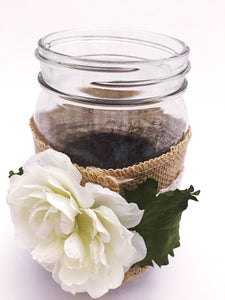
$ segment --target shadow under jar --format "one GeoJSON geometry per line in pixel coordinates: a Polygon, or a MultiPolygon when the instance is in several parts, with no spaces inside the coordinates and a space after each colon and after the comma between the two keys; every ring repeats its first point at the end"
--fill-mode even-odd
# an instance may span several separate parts
{"type": "Polygon", "coordinates": [[[43,89],[38,100],[34,115],[34,121],[37,129],[51,147],[68,155],[73,162],[83,167],[89,166],[104,169],[114,169],[127,167],[159,156],[167,152],[182,139],[188,128],[186,107],[182,96],[187,84],[185,77],[190,67],[188,59],[189,49],[184,43],[176,39],[155,33],[137,32],[93,31],[72,30],[50,34],[39,41],[35,56],[40,60],[41,68],[38,79],[43,89]]]}

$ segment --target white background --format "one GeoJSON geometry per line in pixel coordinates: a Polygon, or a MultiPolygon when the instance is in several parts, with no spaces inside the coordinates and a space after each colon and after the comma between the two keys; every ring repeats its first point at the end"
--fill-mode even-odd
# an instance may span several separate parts
{"type": "MultiPolygon", "coordinates": [[[[193,135],[186,158],[186,169],[182,185],[183,189],[193,184],[196,189],[201,189],[200,203],[190,203],[189,208],[184,212],[181,227],[181,247],[175,250],[175,258],[171,258],[169,266],[151,269],[137,279],[102,297],[101,299],[136,300],[202,300],[225,300],[225,204],[224,188],[225,184],[224,138],[225,126],[225,1],[191,0],[187,1],[181,0],[145,0],[116,0],[110,1],[104,0],[41,0],[37,1],[27,0],[0,0],[0,87],[1,107],[0,111],[1,133],[1,162],[0,243],[0,298],[6,300],[74,300],[73,296],[61,290],[46,271],[31,259],[29,252],[19,248],[14,241],[13,228],[5,198],[8,185],[8,170],[17,170],[34,152],[32,139],[28,123],[33,111],[40,89],[36,79],[39,69],[39,65],[33,54],[38,40],[42,36],[53,31],[71,28],[118,28],[141,29],[163,33],[176,37],[184,41],[190,46],[192,70],[188,76],[189,86],[185,94],[193,135]]],[[[75,299],[90,299],[86,294],[76,296],[75,299]]]]}

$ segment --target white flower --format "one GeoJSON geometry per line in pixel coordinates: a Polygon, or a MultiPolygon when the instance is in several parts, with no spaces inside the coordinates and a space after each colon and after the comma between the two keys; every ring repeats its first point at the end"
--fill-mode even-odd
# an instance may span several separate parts
{"type": "Polygon", "coordinates": [[[47,150],[33,156],[24,166],[24,175],[12,175],[7,200],[11,211],[12,219],[15,225],[15,233],[22,246],[31,249],[33,258],[53,274],[53,278],[60,284],[63,289],[74,294],[78,292],[88,292],[94,298],[102,296],[110,289],[114,289],[121,285],[125,272],[135,263],[143,259],[146,254],[146,247],[143,239],[138,233],[126,229],[135,227],[141,220],[143,213],[135,203],[128,204],[124,198],[118,194],[93,183],[87,183],[85,187],[80,186],[81,175],[65,154],[51,150],[47,150]]]}

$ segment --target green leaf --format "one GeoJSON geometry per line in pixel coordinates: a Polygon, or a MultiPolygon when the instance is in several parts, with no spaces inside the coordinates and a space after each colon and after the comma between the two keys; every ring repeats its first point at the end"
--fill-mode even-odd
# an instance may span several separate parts
{"type": "Polygon", "coordinates": [[[23,172],[23,168],[21,167],[20,167],[18,172],[16,174],[15,172],[11,170],[9,173],[9,176],[8,177],[10,178],[14,175],[21,175],[25,172],[23,172]]]}
{"type": "Polygon", "coordinates": [[[180,246],[179,225],[182,213],[187,208],[189,199],[197,201],[195,196],[199,194],[199,191],[194,192],[194,187],[190,185],[189,189],[183,190],[176,190],[162,193],[157,196],[157,184],[153,179],[149,179],[144,183],[139,185],[135,191],[125,191],[125,197],[128,202],[136,202],[140,208],[145,209],[143,217],[141,221],[133,230],[137,231],[144,239],[147,249],[147,255],[142,261],[137,264],[141,266],[153,265],[153,261],[159,266],[166,265],[169,263],[168,259],[168,255],[174,256],[174,249],[180,246]]]}
{"type": "Polygon", "coordinates": [[[131,191],[127,190],[124,191],[125,198],[129,203],[134,202],[132,203],[137,203],[139,208],[144,210],[149,203],[151,201],[154,199],[157,193],[158,185],[157,181],[151,178],[148,179],[148,180],[143,183],[139,185],[138,185],[137,189],[131,191]]]}

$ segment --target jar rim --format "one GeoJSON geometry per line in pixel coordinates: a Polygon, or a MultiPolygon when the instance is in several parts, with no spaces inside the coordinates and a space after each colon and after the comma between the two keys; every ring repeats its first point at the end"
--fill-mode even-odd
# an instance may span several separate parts
{"type": "Polygon", "coordinates": [[[126,105],[141,104],[166,98],[183,93],[186,88],[187,84],[185,77],[190,69],[190,63],[188,59],[190,49],[185,43],[175,38],[161,34],[144,31],[114,30],[101,30],[72,29],[68,30],[51,33],[40,39],[35,54],[40,61],[41,69],[41,74],[38,78],[42,87],[50,91],[67,98],[76,99],[85,103],[100,103],[104,105],[126,105]]]}
{"type": "MultiPolygon", "coordinates": [[[[173,37],[162,34],[152,32],[144,31],[116,30],[103,30],[69,29],[69,30],[54,32],[42,37],[38,42],[38,47],[35,53],[36,57],[40,60],[70,68],[87,69],[93,70],[95,69],[103,71],[128,72],[130,67],[132,72],[134,67],[138,65],[145,66],[159,64],[168,63],[181,58],[188,57],[190,50],[188,46],[182,41],[173,37]],[[156,57],[143,57],[127,56],[125,59],[115,55],[113,60],[109,60],[105,54],[100,57],[96,55],[80,55],[72,54],[69,52],[58,50],[64,45],[68,46],[77,43],[92,43],[102,41],[106,42],[122,43],[122,45],[137,46],[146,50],[153,48],[161,57],[154,56],[156,57]]],[[[72,50],[76,52],[76,47],[72,50]]]]}

